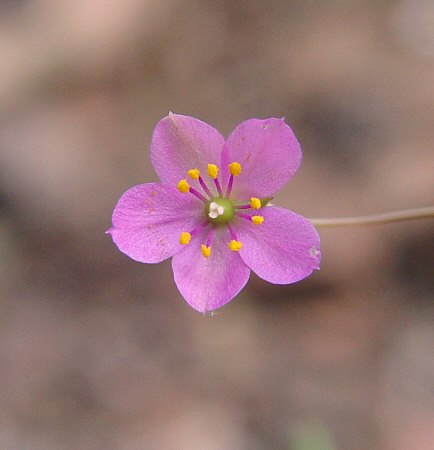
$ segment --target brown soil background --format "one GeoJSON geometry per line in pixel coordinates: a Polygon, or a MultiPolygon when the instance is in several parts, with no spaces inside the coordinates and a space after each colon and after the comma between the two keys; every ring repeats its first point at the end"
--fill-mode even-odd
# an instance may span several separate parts
{"type": "Polygon", "coordinates": [[[310,218],[365,214],[433,204],[434,192],[434,5],[431,0],[267,0],[95,0],[11,0],[0,2],[0,447],[5,450],[434,450],[434,236],[432,221],[346,229],[321,230],[323,257],[322,270],[295,286],[271,286],[253,275],[246,290],[215,317],[203,317],[185,304],[174,286],[169,262],[156,266],[138,264],[118,252],[104,231],[110,226],[111,211],[122,192],[134,184],[156,180],[147,152],[154,124],[170,110],[204,119],[227,135],[239,122],[252,117],[287,117],[303,146],[304,162],[297,176],[274,201],[310,218]]]}

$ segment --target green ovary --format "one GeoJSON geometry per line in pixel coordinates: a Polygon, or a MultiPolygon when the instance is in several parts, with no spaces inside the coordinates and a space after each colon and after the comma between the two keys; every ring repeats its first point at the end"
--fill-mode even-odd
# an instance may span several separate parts
{"type": "Polygon", "coordinates": [[[234,206],[231,200],[227,198],[217,197],[211,199],[206,205],[206,216],[209,221],[216,224],[225,224],[231,221],[234,215],[234,206]]]}

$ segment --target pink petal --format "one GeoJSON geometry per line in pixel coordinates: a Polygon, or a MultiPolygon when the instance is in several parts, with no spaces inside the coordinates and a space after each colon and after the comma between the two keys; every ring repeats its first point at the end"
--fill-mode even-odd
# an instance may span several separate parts
{"type": "Polygon", "coordinates": [[[321,256],[320,251],[320,239],[313,225],[305,218],[286,209],[271,206],[260,209],[258,213],[265,218],[263,225],[256,225],[246,220],[237,222],[235,226],[238,238],[243,244],[240,254],[243,260],[257,275],[265,280],[275,284],[289,284],[300,280],[311,274],[314,269],[319,269],[321,256]]]}
{"type": "Polygon", "coordinates": [[[229,177],[227,168],[230,163],[235,161],[240,163],[242,167],[242,172],[234,181],[233,196],[239,200],[246,200],[253,196],[258,197],[270,196],[277,191],[289,181],[299,168],[302,157],[300,145],[290,127],[281,119],[272,118],[267,120],[251,119],[243,122],[234,130],[225,143],[222,154],[222,170],[224,186],[226,185],[229,177]]]}
{"type": "Polygon", "coordinates": [[[196,168],[203,174],[207,174],[207,164],[220,164],[221,153],[224,142],[223,136],[215,129],[209,125],[195,118],[171,113],[160,121],[154,129],[151,145],[151,159],[156,172],[162,182],[172,185],[176,185],[180,179],[185,178],[188,170],[196,168]]]}
{"type": "Polygon", "coordinates": [[[244,263],[238,253],[230,251],[228,247],[230,236],[226,229],[218,229],[211,246],[212,251],[210,258],[205,258],[201,252],[201,244],[206,242],[207,230],[194,237],[189,245],[181,252],[174,255],[172,262],[175,282],[181,294],[190,306],[200,312],[205,313],[218,309],[234,298],[246,284],[249,278],[250,270],[244,263]]]}
{"type": "Polygon", "coordinates": [[[179,241],[180,232],[191,231],[203,217],[203,203],[190,194],[182,194],[173,187],[156,183],[137,185],[125,192],[120,199],[114,210],[112,218],[113,227],[107,232],[112,236],[114,242],[122,252],[137,261],[147,263],[158,263],[170,257],[183,248],[179,241]]]}

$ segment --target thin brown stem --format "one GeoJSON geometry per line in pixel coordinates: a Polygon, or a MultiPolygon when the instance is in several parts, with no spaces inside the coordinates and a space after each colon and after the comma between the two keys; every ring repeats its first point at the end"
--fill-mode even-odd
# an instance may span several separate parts
{"type": "Polygon", "coordinates": [[[363,216],[324,219],[309,219],[316,227],[335,227],[350,226],[382,224],[397,222],[420,219],[434,218],[434,206],[429,207],[397,211],[363,216]]]}

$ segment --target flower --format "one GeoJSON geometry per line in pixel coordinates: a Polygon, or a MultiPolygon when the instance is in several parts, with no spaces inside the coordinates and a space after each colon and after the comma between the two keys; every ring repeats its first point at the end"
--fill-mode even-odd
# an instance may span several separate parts
{"type": "Polygon", "coordinates": [[[251,119],[239,124],[226,141],[216,129],[196,118],[170,113],[157,124],[153,133],[151,145],[151,161],[162,183],[150,183],[134,186],[123,194],[114,210],[112,219],[113,225],[108,232],[120,250],[134,260],[145,263],[158,263],[171,257],[175,282],[180,292],[190,306],[203,313],[214,311],[232,300],[247,283],[251,270],[265,280],[275,284],[288,284],[304,279],[320,266],[320,239],[315,229],[309,220],[286,209],[267,205],[272,195],[284,186],[296,173],[302,158],[300,146],[290,127],[281,119],[272,118],[267,120],[251,119]]]}

